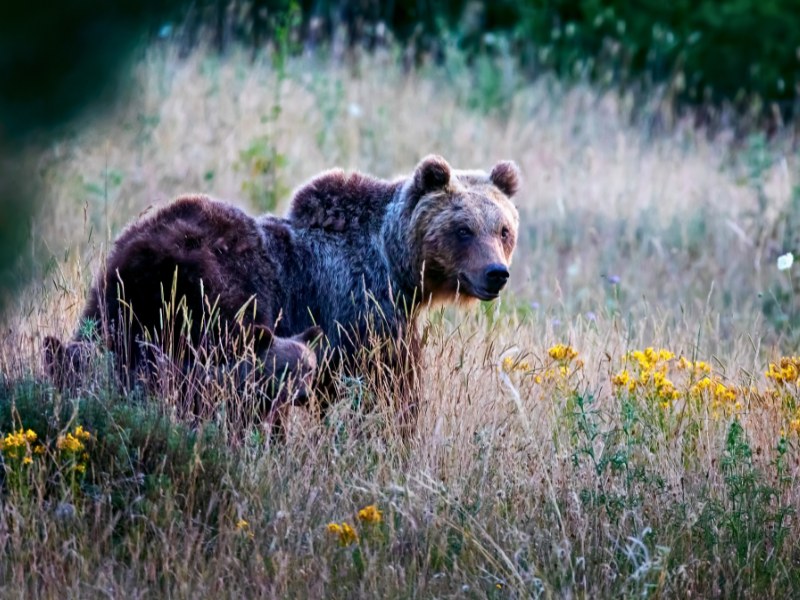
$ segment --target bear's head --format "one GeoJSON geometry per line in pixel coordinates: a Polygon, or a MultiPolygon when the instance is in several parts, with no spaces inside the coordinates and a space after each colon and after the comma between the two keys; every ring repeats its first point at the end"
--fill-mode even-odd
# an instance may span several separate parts
{"type": "Polygon", "coordinates": [[[46,373],[56,388],[60,390],[77,387],[81,384],[82,375],[90,361],[93,353],[93,346],[87,342],[70,342],[66,344],[56,337],[46,336],[43,341],[43,364],[46,373]]]}
{"type": "Polygon", "coordinates": [[[428,156],[419,163],[403,192],[412,250],[412,264],[422,276],[423,295],[434,300],[463,299],[493,300],[497,297],[509,279],[509,268],[516,243],[519,221],[518,212],[511,200],[519,186],[519,170],[515,163],[508,161],[498,162],[490,172],[455,170],[440,156],[428,156]]]}

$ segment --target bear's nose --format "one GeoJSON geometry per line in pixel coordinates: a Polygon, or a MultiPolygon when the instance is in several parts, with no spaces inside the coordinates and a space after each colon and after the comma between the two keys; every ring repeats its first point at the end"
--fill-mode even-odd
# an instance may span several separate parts
{"type": "Polygon", "coordinates": [[[504,265],[498,264],[490,264],[485,271],[485,278],[489,289],[496,292],[504,287],[509,277],[509,271],[504,265]]]}

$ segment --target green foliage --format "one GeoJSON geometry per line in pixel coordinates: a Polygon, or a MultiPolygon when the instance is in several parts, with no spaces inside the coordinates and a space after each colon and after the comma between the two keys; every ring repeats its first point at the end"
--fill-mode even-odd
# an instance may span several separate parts
{"type": "Polygon", "coordinates": [[[275,50],[272,55],[272,61],[277,77],[271,110],[260,119],[269,132],[254,139],[246,149],[240,152],[240,165],[250,175],[242,183],[242,190],[256,209],[261,211],[274,212],[281,198],[288,194],[289,189],[282,179],[282,171],[286,164],[286,156],[280,152],[275,141],[275,132],[282,110],[281,101],[283,84],[286,77],[286,60],[296,47],[291,34],[298,27],[299,9],[293,1],[281,6],[282,10],[274,14],[271,22],[275,43],[275,50]]]}
{"type": "Polygon", "coordinates": [[[572,466],[579,470],[587,463],[595,479],[590,479],[580,492],[579,497],[588,509],[600,511],[615,526],[627,511],[634,510],[642,505],[645,493],[656,493],[663,488],[663,480],[648,469],[642,458],[648,450],[648,438],[646,434],[652,415],[645,414],[630,396],[620,396],[618,425],[613,427],[604,426],[610,419],[599,408],[593,395],[575,392],[565,406],[565,415],[572,440],[572,466]]]}
{"type": "MultiPolygon", "coordinates": [[[[242,183],[242,191],[258,211],[274,212],[278,205],[279,200],[288,193],[288,187],[283,181],[281,173],[286,164],[286,157],[278,149],[270,136],[266,135],[257,138],[244,150],[239,153],[239,167],[247,174],[242,183]]],[[[273,117],[265,118],[265,122],[271,121],[273,117]]]]}
{"type": "Polygon", "coordinates": [[[782,550],[790,533],[790,521],[796,510],[784,499],[791,483],[785,476],[786,439],[781,438],[778,444],[774,466],[778,476],[774,485],[765,482],[764,473],[754,465],[752,451],[744,430],[738,420],[733,420],[728,429],[724,452],[719,463],[725,491],[724,498],[717,498],[710,490],[708,499],[694,529],[699,543],[697,549],[703,549],[711,560],[719,555],[722,548],[730,548],[734,551],[727,556],[734,561],[734,569],[742,575],[736,580],[719,579],[718,585],[729,596],[737,596],[746,592],[775,594],[776,577],[792,567],[782,562],[782,550]]]}
{"type": "MultiPolygon", "coordinates": [[[[70,499],[77,504],[92,498],[107,498],[114,510],[124,511],[127,515],[148,513],[164,494],[174,496],[178,508],[192,514],[196,512],[205,514],[222,489],[224,477],[231,465],[221,436],[211,424],[198,430],[172,419],[162,406],[135,395],[126,397],[110,390],[104,390],[99,396],[91,395],[68,398],[55,394],[49,386],[33,379],[0,385],[0,432],[9,432],[20,428],[33,430],[52,456],[58,438],[79,425],[91,434],[92,442],[85,473],[76,497],[70,499]]],[[[41,492],[47,497],[61,498],[64,492],[58,477],[54,478],[50,473],[41,492]]]]}
{"type": "Polygon", "coordinates": [[[612,68],[615,80],[644,75],[654,81],[674,80],[678,93],[692,100],[737,100],[743,95],[757,95],[768,101],[790,101],[795,97],[800,67],[796,54],[800,41],[800,15],[793,0],[773,0],[765,2],[749,0],[659,2],[650,0],[633,4],[617,0],[562,0],[552,3],[535,3],[532,9],[513,2],[500,2],[505,9],[497,9],[499,23],[505,24],[512,15],[518,19],[514,32],[517,36],[530,35],[542,45],[538,57],[540,62],[562,73],[587,71],[604,77],[603,69],[612,68]]]}
{"type": "MultiPolygon", "coordinates": [[[[563,0],[527,3],[506,0],[486,4],[480,26],[463,37],[464,46],[474,51],[491,49],[493,39],[479,33],[498,32],[508,34],[524,65],[534,69],[550,68],[565,76],[589,76],[601,82],[625,82],[636,79],[655,82],[672,81],[673,92],[690,101],[738,101],[756,96],[767,102],[777,101],[788,110],[800,84],[800,58],[796,55],[800,44],[800,13],[794,0],[715,0],[667,2],[648,0],[634,4],[620,0],[563,0]]],[[[442,14],[464,13],[468,3],[449,2],[442,14]],[[453,5],[462,5],[462,11],[453,11],[453,5]]]]}

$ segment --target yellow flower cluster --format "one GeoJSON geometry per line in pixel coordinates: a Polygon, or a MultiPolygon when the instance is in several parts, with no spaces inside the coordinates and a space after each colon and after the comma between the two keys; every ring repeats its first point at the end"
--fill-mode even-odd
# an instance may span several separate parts
{"type": "Polygon", "coordinates": [[[570,362],[578,356],[578,352],[571,346],[562,344],[558,344],[548,349],[548,355],[553,359],[559,362],[570,362]]]}
{"type": "Polygon", "coordinates": [[[777,400],[781,399],[784,407],[788,409],[789,414],[787,416],[788,426],[781,429],[782,436],[792,433],[800,435],[800,408],[797,403],[797,389],[800,385],[800,356],[784,356],[776,363],[769,363],[768,368],[765,374],[766,378],[774,381],[777,386],[766,391],[773,399],[777,400]]]}
{"type": "Polygon", "coordinates": [[[33,430],[21,428],[17,430],[0,437],[0,451],[9,459],[17,459],[21,458],[23,464],[32,464],[32,459],[31,452],[38,454],[42,453],[44,449],[40,444],[32,448],[32,444],[39,438],[33,430]]]}
{"type": "Polygon", "coordinates": [[[677,369],[689,372],[693,376],[701,376],[710,374],[712,370],[710,365],[704,361],[692,361],[682,356],[677,363],[677,369]]]}
{"type": "Polygon", "coordinates": [[[793,356],[791,357],[782,357],[778,364],[770,363],[767,371],[765,374],[768,379],[773,379],[776,383],[780,385],[797,384],[800,377],[800,357],[793,356]]]}
{"type": "Polygon", "coordinates": [[[649,347],[642,351],[629,352],[624,359],[627,367],[611,378],[614,388],[632,393],[637,390],[657,401],[662,409],[669,409],[673,402],[683,397],[687,399],[710,399],[709,406],[715,415],[721,411],[728,415],[741,410],[740,394],[734,387],[727,385],[717,376],[713,375],[711,366],[705,361],[693,361],[683,357],[673,364],[675,356],[671,351],[649,347]],[[671,362],[684,376],[681,392],[669,376],[671,362]]]}
{"type": "Polygon", "coordinates": [[[32,443],[36,441],[38,436],[33,430],[30,429],[26,430],[21,429],[7,434],[4,437],[0,438],[0,451],[4,452],[20,448],[26,448],[32,443]]]}
{"type": "MultiPolygon", "coordinates": [[[[328,533],[338,538],[339,543],[343,546],[347,546],[359,542],[359,537],[354,527],[344,520],[342,523],[331,522],[326,526],[328,533]]],[[[365,524],[378,524],[382,522],[383,518],[383,513],[376,504],[371,504],[360,509],[357,514],[358,520],[365,524]]]]}
{"type": "Polygon", "coordinates": [[[236,530],[240,533],[248,538],[252,539],[254,538],[254,534],[250,527],[250,525],[248,521],[240,517],[236,524],[236,530]]]}
{"type": "Polygon", "coordinates": [[[358,511],[358,517],[362,522],[371,523],[380,523],[382,520],[382,511],[379,510],[377,506],[373,504],[365,507],[358,511]]]}
{"type": "Polygon", "coordinates": [[[739,412],[742,408],[742,404],[739,400],[737,390],[732,387],[726,385],[716,377],[705,376],[690,388],[690,394],[694,396],[704,396],[711,399],[711,408],[715,413],[721,409],[726,415],[735,412],[739,412]]]}
{"type": "Polygon", "coordinates": [[[530,364],[526,361],[517,361],[514,357],[510,356],[506,356],[502,362],[502,370],[507,373],[518,372],[526,372],[531,370],[530,364]]]}
{"type": "Polygon", "coordinates": [[[553,382],[562,383],[567,380],[579,370],[583,368],[584,364],[582,360],[578,358],[579,354],[572,346],[561,344],[557,344],[548,349],[548,355],[555,363],[533,378],[538,385],[547,382],[553,382]]]}
{"type": "Polygon", "coordinates": [[[327,529],[329,533],[338,537],[339,543],[343,546],[347,546],[358,542],[358,536],[354,528],[349,523],[345,522],[339,523],[332,522],[327,525],[327,529]]]}
{"type": "Polygon", "coordinates": [[[626,388],[629,392],[633,392],[636,387],[636,379],[632,377],[630,373],[627,369],[624,369],[611,378],[612,384],[617,388],[626,388]]]}
{"type": "Polygon", "coordinates": [[[698,393],[709,392],[716,401],[723,402],[731,402],[735,401],[737,397],[736,390],[730,387],[725,386],[719,379],[706,376],[697,382],[690,390],[694,393],[698,393]]]}
{"type": "Polygon", "coordinates": [[[61,451],[73,454],[78,454],[85,450],[85,442],[91,440],[91,434],[80,425],[75,428],[74,433],[68,433],[64,436],[59,436],[56,446],[61,451]]]}
{"type": "Polygon", "coordinates": [[[619,389],[624,389],[631,393],[638,389],[645,394],[655,398],[663,409],[668,408],[674,400],[678,399],[680,395],[673,382],[667,376],[670,361],[674,360],[674,353],[664,349],[656,349],[649,347],[642,351],[638,350],[630,352],[625,356],[625,362],[630,367],[619,371],[611,380],[613,385],[619,389]]]}
{"type": "Polygon", "coordinates": [[[558,381],[567,379],[569,375],[569,369],[565,366],[561,366],[557,368],[553,367],[547,369],[534,377],[534,381],[538,384],[548,381],[558,381]]]}
{"type": "Polygon", "coordinates": [[[652,347],[648,347],[643,351],[632,351],[626,356],[627,361],[636,363],[641,371],[666,370],[668,362],[675,358],[673,352],[663,349],[656,350],[652,347]]]}
{"type": "Polygon", "coordinates": [[[73,466],[74,471],[81,474],[86,473],[86,462],[89,456],[86,450],[86,443],[92,439],[92,434],[79,425],[73,431],[58,437],[56,445],[57,449],[62,453],[73,466]]]}

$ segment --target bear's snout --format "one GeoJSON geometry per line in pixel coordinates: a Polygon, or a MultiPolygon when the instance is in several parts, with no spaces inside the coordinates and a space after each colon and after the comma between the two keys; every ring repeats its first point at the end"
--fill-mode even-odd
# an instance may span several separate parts
{"type": "Polygon", "coordinates": [[[506,284],[510,275],[506,266],[498,263],[493,263],[486,268],[484,274],[484,286],[486,290],[493,294],[498,294],[506,284]]]}

